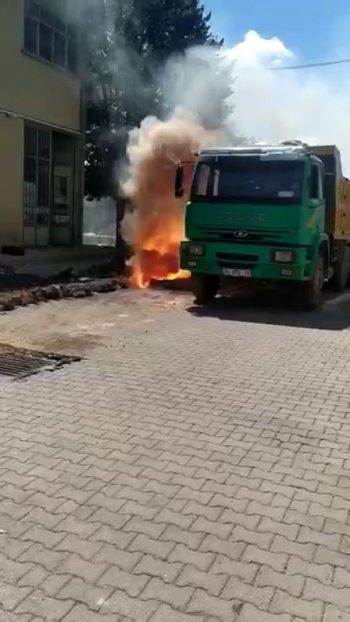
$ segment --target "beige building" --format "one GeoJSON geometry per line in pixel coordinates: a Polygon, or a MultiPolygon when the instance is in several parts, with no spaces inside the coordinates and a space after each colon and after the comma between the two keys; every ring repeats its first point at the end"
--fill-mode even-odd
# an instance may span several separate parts
{"type": "Polygon", "coordinates": [[[18,247],[69,246],[81,243],[83,194],[84,124],[81,90],[81,65],[76,21],[66,16],[70,5],[76,9],[79,0],[0,0],[0,244],[18,247]]]}

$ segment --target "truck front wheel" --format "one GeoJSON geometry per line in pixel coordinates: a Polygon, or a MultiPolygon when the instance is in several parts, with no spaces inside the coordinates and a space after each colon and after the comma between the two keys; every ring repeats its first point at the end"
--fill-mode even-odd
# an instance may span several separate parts
{"type": "Polygon", "coordinates": [[[220,281],[219,277],[215,275],[206,274],[192,273],[191,278],[191,282],[192,292],[195,298],[195,302],[200,305],[204,305],[213,301],[215,298],[219,289],[220,281]]]}
{"type": "Polygon", "coordinates": [[[325,275],[325,269],[323,256],[319,255],[316,263],[312,277],[309,281],[301,283],[300,299],[301,307],[306,310],[314,310],[321,307],[323,299],[323,290],[325,275]]]}

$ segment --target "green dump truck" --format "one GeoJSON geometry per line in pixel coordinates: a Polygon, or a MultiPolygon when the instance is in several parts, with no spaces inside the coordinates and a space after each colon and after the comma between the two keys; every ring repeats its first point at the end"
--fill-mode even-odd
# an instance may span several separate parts
{"type": "MultiPolygon", "coordinates": [[[[312,147],[299,141],[285,141],[276,145],[204,150],[198,154],[191,184],[189,200],[185,209],[185,238],[180,247],[180,267],[191,272],[192,290],[198,304],[205,304],[215,298],[223,278],[242,279],[264,283],[287,284],[296,291],[301,307],[313,310],[322,304],[322,290],[327,281],[338,291],[342,291],[348,285],[350,269],[350,182],[343,177],[339,150],[333,145],[312,147]]],[[[176,170],[175,193],[177,197],[183,196],[184,164],[180,164],[176,170]]]]}

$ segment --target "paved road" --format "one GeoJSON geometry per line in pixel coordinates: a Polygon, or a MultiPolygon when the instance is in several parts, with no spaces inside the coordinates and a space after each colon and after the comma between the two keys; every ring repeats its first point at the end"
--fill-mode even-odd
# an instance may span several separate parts
{"type": "Polygon", "coordinates": [[[277,311],[235,309],[224,303],[205,315],[188,310],[190,299],[183,295],[126,292],[84,301],[61,302],[18,311],[1,318],[1,340],[28,346],[49,349],[80,352],[87,358],[53,373],[43,373],[19,383],[3,383],[0,395],[0,622],[350,622],[350,330],[349,301],[330,302],[321,314],[304,316],[277,311]]]}

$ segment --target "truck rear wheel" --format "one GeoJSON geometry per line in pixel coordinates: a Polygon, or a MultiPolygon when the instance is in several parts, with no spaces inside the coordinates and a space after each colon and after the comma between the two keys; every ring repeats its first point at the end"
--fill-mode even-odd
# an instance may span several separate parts
{"type": "Polygon", "coordinates": [[[334,272],[333,276],[331,280],[331,285],[334,290],[338,292],[343,292],[348,284],[350,273],[350,252],[348,247],[346,246],[342,254],[340,259],[335,263],[334,268],[334,272]]]}
{"type": "Polygon", "coordinates": [[[325,269],[323,256],[319,255],[315,265],[314,272],[310,281],[301,283],[300,300],[301,307],[305,310],[311,311],[321,307],[323,300],[323,288],[325,276],[325,269]]]}
{"type": "Polygon", "coordinates": [[[191,284],[192,292],[195,297],[195,302],[200,305],[204,305],[213,301],[215,298],[219,289],[220,281],[219,277],[215,275],[206,274],[192,273],[191,278],[191,284]]]}

